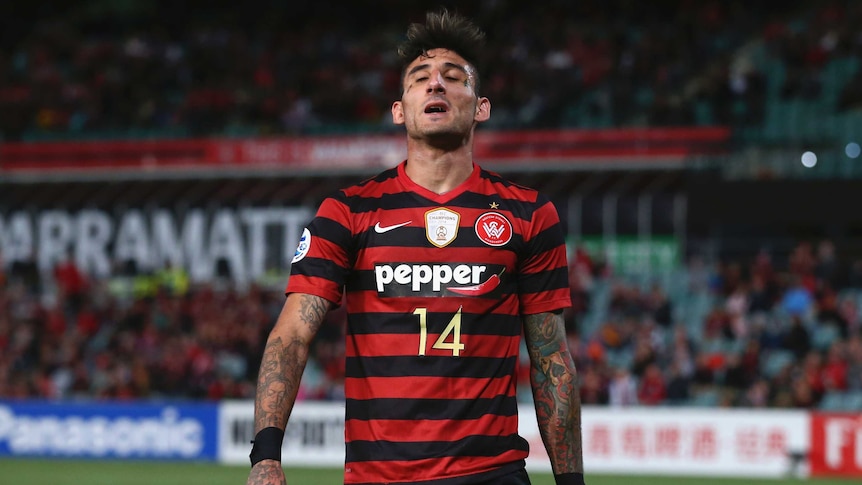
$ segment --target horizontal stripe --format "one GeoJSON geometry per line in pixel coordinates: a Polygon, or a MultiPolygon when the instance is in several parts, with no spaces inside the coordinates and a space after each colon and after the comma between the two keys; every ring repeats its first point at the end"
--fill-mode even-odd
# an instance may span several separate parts
{"type": "Polygon", "coordinates": [[[566,267],[558,267],[543,271],[539,273],[523,273],[519,274],[519,284],[521,288],[521,294],[537,293],[564,289],[569,290],[568,279],[568,271],[566,267]]]}
{"type": "MultiPolygon", "coordinates": [[[[434,311],[426,313],[426,323],[429,333],[441,333],[461,306],[461,333],[471,335],[489,335],[516,336],[521,334],[521,320],[519,315],[494,314],[479,314],[469,311],[470,307],[477,306],[481,310],[489,310],[487,304],[468,300],[434,299],[429,302],[434,305],[434,311]]],[[[362,305],[351,301],[347,309],[349,313],[349,330],[352,335],[371,334],[419,334],[419,316],[404,312],[404,308],[412,308],[429,304],[428,300],[419,300],[413,305],[403,301],[398,307],[400,311],[393,313],[393,305],[391,301],[385,302],[373,299],[364,301],[362,305]],[[362,309],[376,310],[372,312],[363,312],[362,309]]]]}
{"type": "Polygon", "coordinates": [[[391,185],[385,187],[379,187],[381,190],[390,191],[397,191],[393,193],[383,193],[379,191],[371,191],[365,190],[360,193],[351,193],[346,199],[346,203],[350,206],[351,210],[354,214],[365,214],[375,212],[382,210],[407,209],[416,210],[417,208],[422,209],[438,205],[429,203],[429,201],[419,198],[411,192],[405,191],[399,186],[391,185]]]}
{"type": "Polygon", "coordinates": [[[509,191],[519,194],[520,198],[529,201],[535,201],[541,194],[534,189],[516,183],[503,177],[498,173],[483,169],[481,173],[482,178],[492,184],[503,187],[508,191],[509,191]]]}
{"type": "Polygon", "coordinates": [[[409,376],[405,377],[371,378],[362,379],[356,378],[348,378],[344,380],[345,391],[349,397],[357,400],[378,399],[395,399],[409,397],[459,399],[477,399],[482,398],[489,399],[501,395],[514,395],[515,387],[515,376],[492,379],[482,379],[458,377],[449,378],[409,376]]]}
{"type": "Polygon", "coordinates": [[[304,293],[319,296],[332,302],[337,305],[342,299],[341,287],[330,284],[331,282],[322,278],[301,276],[297,276],[289,279],[285,293],[304,293]]]}
{"type": "Polygon", "coordinates": [[[428,211],[440,208],[445,208],[459,215],[458,224],[458,237],[469,232],[475,234],[474,226],[480,216],[489,212],[499,213],[512,223],[515,235],[520,235],[518,229],[522,227],[529,227],[529,221],[520,220],[512,212],[500,208],[496,209],[489,208],[486,197],[484,205],[474,208],[458,205],[446,205],[432,204],[410,207],[399,206],[394,208],[382,208],[372,213],[358,213],[350,214],[361,224],[355,227],[355,233],[378,237],[383,240],[397,234],[408,233],[412,230],[424,236],[426,228],[426,221],[425,216],[428,211]],[[402,223],[407,221],[411,223],[392,230],[379,233],[373,230],[374,225],[378,222],[383,226],[402,223]]]}
{"type": "MultiPolygon", "coordinates": [[[[352,241],[345,233],[345,237],[338,239],[329,239],[312,233],[306,258],[311,259],[319,258],[332,260],[341,269],[346,268],[348,256],[346,250],[347,245],[352,241]]],[[[301,259],[297,262],[305,261],[305,259],[301,259]]]]}
{"type": "MultiPolygon", "coordinates": [[[[412,220],[412,224],[380,234],[370,230],[363,234],[362,247],[373,255],[381,251],[402,250],[406,249],[424,251],[432,251],[439,248],[428,241],[427,232],[424,222],[424,212],[417,212],[401,221],[412,220]]],[[[492,247],[481,241],[472,225],[481,213],[472,218],[465,217],[462,213],[463,222],[453,240],[444,246],[448,248],[485,249],[485,258],[492,247]]],[[[516,231],[506,245],[493,248],[498,251],[515,251],[523,247],[523,236],[516,231]]]]}
{"type": "Polygon", "coordinates": [[[347,398],[345,404],[345,419],[374,420],[382,419],[407,420],[415,419],[444,420],[462,420],[477,419],[487,414],[492,414],[504,416],[512,416],[517,414],[517,401],[515,396],[498,396],[488,399],[383,399],[361,400],[347,398]]]}
{"type": "Polygon", "coordinates": [[[457,441],[473,435],[507,436],[518,432],[518,416],[508,416],[486,415],[478,419],[454,421],[450,420],[348,420],[345,424],[347,441],[373,441],[377,440],[406,442],[411,441],[457,441]]]}
{"type": "Polygon", "coordinates": [[[398,173],[396,166],[377,173],[370,177],[349,188],[343,189],[341,191],[349,195],[354,192],[361,191],[366,192],[380,186],[385,186],[392,183],[392,181],[397,180],[398,173]]]}
{"type": "Polygon", "coordinates": [[[514,372],[517,361],[517,356],[504,358],[433,356],[426,356],[346,357],[345,362],[346,372],[345,377],[398,377],[421,376],[454,377],[493,378],[506,376],[514,372]]]}
{"type": "MultiPolygon", "coordinates": [[[[526,244],[529,249],[530,254],[534,255],[562,248],[564,250],[563,242],[564,238],[561,225],[557,223],[547,227],[538,227],[534,228],[542,230],[532,238],[526,241],[526,244]]],[[[565,251],[561,254],[565,255],[565,251]]]]}
{"type": "Polygon", "coordinates": [[[561,289],[559,298],[549,298],[545,295],[539,294],[522,298],[522,310],[525,315],[556,311],[567,308],[571,306],[571,298],[567,291],[565,294],[561,289]]]}
{"type": "MultiPolygon", "coordinates": [[[[366,180],[355,186],[345,189],[338,195],[357,212],[368,212],[376,210],[380,207],[408,207],[432,205],[436,206],[445,205],[473,207],[479,209],[488,207],[488,197],[495,196],[501,201],[530,207],[541,205],[543,201],[536,190],[515,184],[495,173],[481,169],[477,177],[467,182],[471,185],[463,192],[444,204],[423,198],[405,187],[398,178],[398,166],[384,171],[372,178],[366,180]]],[[[531,212],[523,209],[517,212],[531,212]]]]}
{"type": "Polygon", "coordinates": [[[344,269],[337,264],[334,260],[327,258],[310,256],[306,256],[301,260],[291,265],[291,269],[290,278],[305,276],[308,277],[315,277],[328,280],[335,285],[340,283],[337,278],[341,277],[344,273],[344,269]]]}
{"type": "Polygon", "coordinates": [[[337,244],[341,242],[350,240],[352,236],[344,216],[350,210],[343,203],[335,199],[330,198],[323,201],[320,206],[316,215],[309,223],[307,227],[314,237],[333,242],[337,244]]]}
{"type": "Polygon", "coordinates": [[[529,216],[539,207],[535,202],[523,200],[512,195],[522,195],[503,190],[502,192],[499,186],[489,185],[484,185],[475,188],[475,191],[469,191],[462,194],[454,200],[452,205],[463,207],[475,208],[477,211],[484,212],[491,210],[502,213],[514,221],[517,220],[526,221],[529,216]],[[491,209],[489,205],[489,198],[493,198],[500,206],[495,209],[491,209]]]}
{"type": "Polygon", "coordinates": [[[434,298],[422,296],[378,299],[376,291],[347,291],[347,307],[356,318],[347,317],[350,325],[355,333],[399,333],[407,331],[405,325],[406,318],[418,318],[411,313],[417,308],[428,308],[430,315],[439,314],[439,317],[430,318],[429,321],[441,320],[447,322],[460,310],[463,328],[469,329],[469,333],[498,333],[503,334],[505,330],[496,331],[495,328],[508,329],[518,325],[518,298],[511,294],[506,295],[500,300],[494,300],[464,296],[441,298],[434,298]]]}
{"type": "MultiPolygon", "coordinates": [[[[389,356],[418,356],[420,337],[418,321],[412,332],[405,334],[360,334],[350,336],[346,351],[347,357],[355,357],[361,355],[366,357],[389,356]]],[[[471,357],[482,357],[503,358],[518,354],[521,334],[513,336],[483,335],[468,334],[463,328],[460,337],[460,343],[464,346],[460,353],[460,358],[471,357]]],[[[441,333],[433,332],[430,328],[427,333],[424,351],[427,356],[453,357],[452,349],[438,349],[433,347],[441,333]]],[[[451,332],[444,341],[450,343],[454,342],[454,336],[451,332]]]]}
{"type": "Polygon", "coordinates": [[[413,485],[464,485],[482,483],[507,474],[524,467],[527,452],[519,450],[512,450],[495,457],[447,457],[407,461],[388,461],[384,462],[374,461],[347,463],[345,469],[345,485],[389,485],[403,483],[413,485]]]}
{"type": "Polygon", "coordinates": [[[346,462],[351,463],[369,461],[412,461],[428,458],[448,456],[456,457],[461,456],[479,457],[480,456],[495,457],[512,450],[527,451],[528,445],[522,438],[516,435],[504,436],[488,436],[476,435],[453,441],[396,442],[386,441],[353,441],[346,443],[346,462]]]}
{"type": "MultiPolygon", "coordinates": [[[[355,269],[360,272],[373,272],[375,265],[382,264],[418,263],[435,264],[467,264],[472,266],[483,264],[511,267],[516,265],[518,256],[515,252],[517,246],[510,242],[507,246],[494,248],[483,243],[477,243],[471,247],[461,246],[457,252],[443,251],[438,247],[425,245],[415,247],[390,244],[384,247],[375,247],[363,248],[358,251],[357,265],[355,269]]],[[[427,241],[423,230],[421,239],[427,241]]],[[[460,230],[456,240],[461,237],[460,230]]],[[[396,232],[401,229],[391,231],[396,232]]]]}

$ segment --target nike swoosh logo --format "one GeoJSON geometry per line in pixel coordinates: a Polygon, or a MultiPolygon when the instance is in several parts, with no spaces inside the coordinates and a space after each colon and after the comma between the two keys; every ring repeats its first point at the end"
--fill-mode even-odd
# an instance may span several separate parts
{"type": "Polygon", "coordinates": [[[381,234],[410,224],[413,220],[401,223],[388,226],[381,226],[379,222],[376,223],[374,227],[375,232],[381,234]]]}

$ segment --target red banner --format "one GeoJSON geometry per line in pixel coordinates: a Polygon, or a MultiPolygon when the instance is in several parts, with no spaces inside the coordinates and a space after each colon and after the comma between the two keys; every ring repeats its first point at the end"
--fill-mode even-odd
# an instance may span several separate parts
{"type": "MultiPolygon", "coordinates": [[[[385,135],[282,138],[157,140],[15,143],[0,144],[0,172],[133,170],[192,169],[302,168],[308,170],[358,169],[394,166],[406,156],[405,135],[385,135]]],[[[651,163],[682,163],[692,155],[721,153],[727,150],[731,131],[723,127],[703,128],[682,128],[587,130],[508,131],[477,131],[474,154],[477,160],[492,163],[524,163],[579,164],[597,162],[613,166],[615,162],[638,163],[648,167],[651,163]]]]}
{"type": "Polygon", "coordinates": [[[833,476],[862,477],[862,414],[836,414],[812,413],[811,426],[810,473],[812,477],[821,476],[833,476]]]}

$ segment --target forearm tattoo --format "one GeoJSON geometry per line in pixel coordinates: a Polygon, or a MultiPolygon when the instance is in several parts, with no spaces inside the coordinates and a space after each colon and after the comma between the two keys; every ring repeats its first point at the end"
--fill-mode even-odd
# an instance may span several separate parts
{"type": "Polygon", "coordinates": [[[246,485],[280,485],[285,483],[284,472],[280,464],[272,465],[262,462],[254,466],[251,471],[246,485]]]}
{"type": "Polygon", "coordinates": [[[563,318],[560,314],[548,313],[525,316],[525,336],[531,363],[531,382],[540,432],[549,455],[554,473],[583,473],[582,439],[581,432],[581,406],[576,369],[566,341],[563,318]]]}
{"type": "MultiPolygon", "coordinates": [[[[273,337],[268,340],[263,354],[258,378],[255,405],[255,429],[259,430],[272,426],[284,429],[298,391],[303,371],[307,362],[309,342],[297,337],[287,340],[280,337],[273,337]]],[[[328,301],[319,297],[308,295],[302,295],[298,315],[302,325],[307,326],[307,335],[315,335],[329,307],[328,301]]]]}

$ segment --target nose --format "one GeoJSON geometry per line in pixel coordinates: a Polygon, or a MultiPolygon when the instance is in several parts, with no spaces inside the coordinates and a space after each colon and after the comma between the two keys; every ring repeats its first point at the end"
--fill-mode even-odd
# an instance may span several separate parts
{"type": "Polygon", "coordinates": [[[431,73],[426,89],[427,93],[441,93],[445,92],[445,88],[443,76],[439,70],[436,70],[431,73]]]}

